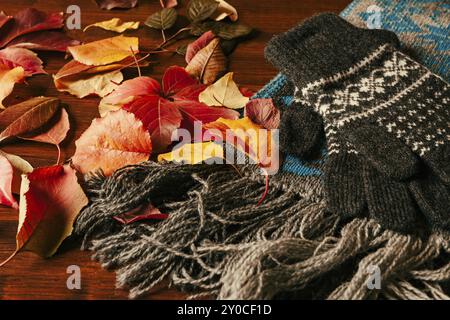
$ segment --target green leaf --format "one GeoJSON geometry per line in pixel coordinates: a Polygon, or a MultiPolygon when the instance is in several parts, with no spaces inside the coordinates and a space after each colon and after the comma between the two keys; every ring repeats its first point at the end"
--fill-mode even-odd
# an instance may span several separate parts
{"type": "Polygon", "coordinates": [[[198,22],[203,21],[210,17],[214,13],[218,7],[219,3],[215,0],[190,0],[187,9],[187,16],[191,22],[198,22]]]}
{"type": "Polygon", "coordinates": [[[192,24],[190,31],[191,34],[195,36],[200,36],[204,33],[210,30],[213,30],[216,22],[214,21],[207,21],[203,22],[197,23],[192,24]]]}
{"type": "Polygon", "coordinates": [[[254,29],[244,24],[236,23],[229,23],[221,21],[203,21],[205,22],[194,23],[191,28],[190,32],[192,35],[199,36],[208,31],[211,30],[219,37],[225,40],[230,40],[249,35],[254,29]]]}
{"type": "Polygon", "coordinates": [[[188,44],[183,44],[185,45],[182,45],[178,47],[177,46],[176,53],[183,56],[187,55],[186,54],[188,44]]]}
{"type": "Polygon", "coordinates": [[[164,8],[164,9],[149,16],[145,22],[145,24],[151,28],[161,30],[166,30],[170,28],[174,25],[176,21],[178,16],[177,11],[173,8],[164,8]]]}
{"type": "Polygon", "coordinates": [[[249,35],[253,30],[254,29],[244,24],[236,23],[216,22],[213,28],[213,32],[219,37],[225,40],[230,40],[241,37],[249,35]]]}

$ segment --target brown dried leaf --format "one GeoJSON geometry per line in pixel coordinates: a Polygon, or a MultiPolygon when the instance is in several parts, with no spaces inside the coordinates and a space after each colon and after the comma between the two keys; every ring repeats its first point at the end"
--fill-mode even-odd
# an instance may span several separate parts
{"type": "Polygon", "coordinates": [[[197,77],[202,83],[206,84],[210,84],[214,82],[219,75],[223,73],[226,69],[226,58],[221,48],[220,43],[220,39],[215,38],[205,47],[199,51],[197,53],[187,66],[186,71],[193,76],[197,77]]]}
{"type": "Polygon", "coordinates": [[[60,109],[59,99],[47,97],[36,97],[10,107],[1,113],[0,114],[0,128],[2,131],[0,134],[0,142],[8,138],[15,137],[31,133],[45,125],[55,114],[60,109]]]}

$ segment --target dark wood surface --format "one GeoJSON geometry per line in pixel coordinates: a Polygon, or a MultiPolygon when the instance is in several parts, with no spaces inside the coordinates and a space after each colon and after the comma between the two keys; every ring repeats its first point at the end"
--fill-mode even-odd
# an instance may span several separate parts
{"type": "MultiPolygon", "coordinates": [[[[45,260],[29,252],[21,252],[8,264],[0,269],[0,299],[127,299],[127,290],[115,288],[115,274],[102,269],[98,263],[91,261],[89,252],[80,252],[78,243],[69,241],[65,243],[55,257],[45,260]],[[81,290],[69,290],[66,285],[67,275],[66,270],[69,265],[78,265],[81,269],[81,290]]],[[[256,91],[277,73],[264,59],[263,52],[266,43],[272,35],[287,30],[303,19],[319,12],[340,12],[351,0],[228,0],[237,8],[242,22],[254,27],[259,31],[256,37],[240,44],[230,58],[229,70],[234,71],[236,83],[256,91]]],[[[50,74],[33,76],[26,84],[16,85],[13,93],[5,101],[5,105],[11,105],[31,97],[41,95],[58,97],[68,105],[72,127],[68,137],[62,146],[62,157],[69,158],[74,152],[74,142],[98,114],[97,106],[100,98],[92,97],[81,99],[56,91],[50,75],[57,72],[65,62],[64,54],[56,53],[38,54],[45,63],[45,70],[50,74]]],[[[108,11],[99,9],[93,0],[0,0],[0,9],[11,15],[24,8],[32,7],[45,11],[65,11],[70,4],[78,4],[81,9],[82,26],[116,17],[121,18],[125,21],[144,21],[148,15],[160,9],[158,0],[139,0],[139,6],[133,9],[108,11]]],[[[19,142],[1,147],[4,151],[22,156],[35,167],[54,164],[56,160],[56,149],[49,145],[30,142],[19,142]]],[[[0,206],[0,262],[14,252],[18,215],[17,211],[0,206]]],[[[141,50],[151,49],[161,42],[160,34],[142,25],[139,30],[125,33],[139,37],[141,50]]],[[[165,56],[150,68],[143,70],[144,74],[160,79],[165,67],[172,65],[185,65],[182,56],[165,56]]],[[[85,33],[78,31],[68,31],[74,38],[84,41],[90,41],[115,36],[116,33],[93,28],[85,33]]],[[[182,299],[185,295],[162,285],[147,296],[151,299],[182,299]]],[[[179,1],[181,13],[186,1],[179,1]]]]}

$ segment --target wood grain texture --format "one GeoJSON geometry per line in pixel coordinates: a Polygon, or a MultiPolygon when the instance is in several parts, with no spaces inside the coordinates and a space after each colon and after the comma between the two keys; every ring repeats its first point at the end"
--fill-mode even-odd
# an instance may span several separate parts
{"type": "MultiPolygon", "coordinates": [[[[89,252],[78,251],[79,243],[67,240],[57,255],[49,260],[44,260],[29,252],[21,252],[6,266],[0,269],[0,299],[127,299],[127,290],[115,288],[115,273],[103,270],[97,262],[91,261],[89,252]],[[70,291],[66,285],[67,275],[66,270],[69,265],[80,265],[82,276],[82,289],[70,291]]],[[[351,0],[228,0],[237,8],[242,22],[254,27],[258,30],[257,37],[240,44],[230,58],[229,69],[235,73],[235,82],[256,91],[277,73],[265,60],[263,54],[264,46],[273,34],[285,31],[303,19],[319,12],[340,12],[351,0]]],[[[62,145],[62,157],[68,159],[74,152],[74,142],[98,114],[97,106],[100,98],[92,97],[78,99],[72,95],[56,92],[50,75],[39,75],[31,77],[27,84],[17,85],[13,93],[5,101],[5,105],[11,105],[35,96],[57,96],[65,103],[70,114],[72,128],[67,139],[62,145]]],[[[108,11],[99,9],[93,0],[0,0],[0,9],[11,15],[24,8],[33,7],[45,11],[65,11],[70,4],[78,4],[81,9],[82,26],[117,17],[127,21],[145,21],[146,17],[160,8],[158,0],[139,0],[139,6],[130,10],[116,10],[108,11]]],[[[41,166],[55,164],[57,153],[53,146],[31,142],[17,142],[1,147],[4,151],[22,156],[34,166],[41,166]]],[[[0,262],[14,251],[18,213],[7,208],[0,207],[0,262]]],[[[143,70],[144,74],[160,79],[165,68],[171,65],[185,65],[183,57],[170,55],[156,60],[152,67],[143,70]]],[[[161,42],[160,33],[143,26],[139,30],[124,33],[139,37],[141,50],[149,50],[161,42]]],[[[65,62],[63,54],[57,53],[38,54],[44,62],[46,71],[51,75],[57,72],[65,62]]],[[[80,31],[68,31],[74,38],[84,41],[92,41],[117,35],[115,33],[93,28],[84,33],[80,31]]],[[[183,299],[185,295],[162,285],[146,297],[150,299],[183,299]]],[[[186,1],[179,1],[182,15],[186,1]]],[[[131,77],[137,74],[127,71],[126,76],[131,77]]]]}

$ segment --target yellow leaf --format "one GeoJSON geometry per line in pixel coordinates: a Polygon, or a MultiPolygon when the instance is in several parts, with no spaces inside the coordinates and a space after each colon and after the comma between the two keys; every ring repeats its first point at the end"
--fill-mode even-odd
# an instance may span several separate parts
{"type": "Polygon", "coordinates": [[[134,29],[134,30],[139,28],[139,22],[124,22],[119,18],[113,18],[110,20],[104,21],[89,25],[83,30],[83,32],[92,27],[97,27],[110,31],[121,33],[127,30],[134,29]]]}
{"type": "Polygon", "coordinates": [[[188,164],[195,164],[203,162],[213,158],[223,158],[223,150],[222,146],[216,143],[212,142],[197,142],[199,143],[186,144],[170,152],[158,155],[158,162],[162,162],[164,161],[181,163],[188,164]]]}
{"type": "Polygon", "coordinates": [[[4,65],[0,63],[0,108],[5,109],[2,103],[4,99],[12,92],[15,84],[23,79],[24,79],[25,73],[24,69],[22,67],[18,67],[11,69],[4,65]]]}
{"type": "Polygon", "coordinates": [[[127,37],[120,35],[121,36],[114,37],[92,42],[78,46],[68,47],[68,50],[72,55],[75,60],[86,65],[92,65],[97,66],[104,65],[120,61],[138,52],[139,40],[137,37],[127,37]]]}
{"type": "Polygon", "coordinates": [[[217,21],[223,20],[227,17],[229,17],[231,21],[237,21],[238,19],[238,14],[236,9],[231,5],[225,1],[223,0],[218,0],[219,4],[215,12],[212,16],[211,18],[217,21]]]}
{"type": "Polygon", "coordinates": [[[81,77],[74,76],[58,79],[54,78],[55,87],[60,91],[67,92],[76,96],[79,98],[83,98],[92,94],[99,95],[97,96],[103,97],[110,93],[118,86],[117,84],[123,81],[123,74],[119,71],[116,70],[111,72],[91,75],[85,75],[81,77]]]}
{"type": "Polygon", "coordinates": [[[204,103],[210,106],[222,106],[233,109],[238,109],[242,108],[246,105],[249,100],[248,97],[243,96],[236,84],[233,80],[233,72],[229,72],[213,84],[200,93],[199,97],[199,101],[204,103]]]}
{"type": "MultiPolygon", "coordinates": [[[[235,120],[220,118],[214,122],[208,124],[205,128],[214,129],[217,123],[222,124],[229,128],[229,130],[223,139],[229,143],[234,145],[237,149],[243,152],[257,163],[264,167],[278,167],[278,159],[276,158],[278,151],[272,144],[274,131],[268,130],[259,125],[252,122],[250,118],[246,117],[235,120]],[[229,141],[231,137],[233,139],[229,141]]],[[[219,125],[218,128],[222,126],[219,125]]]]}

